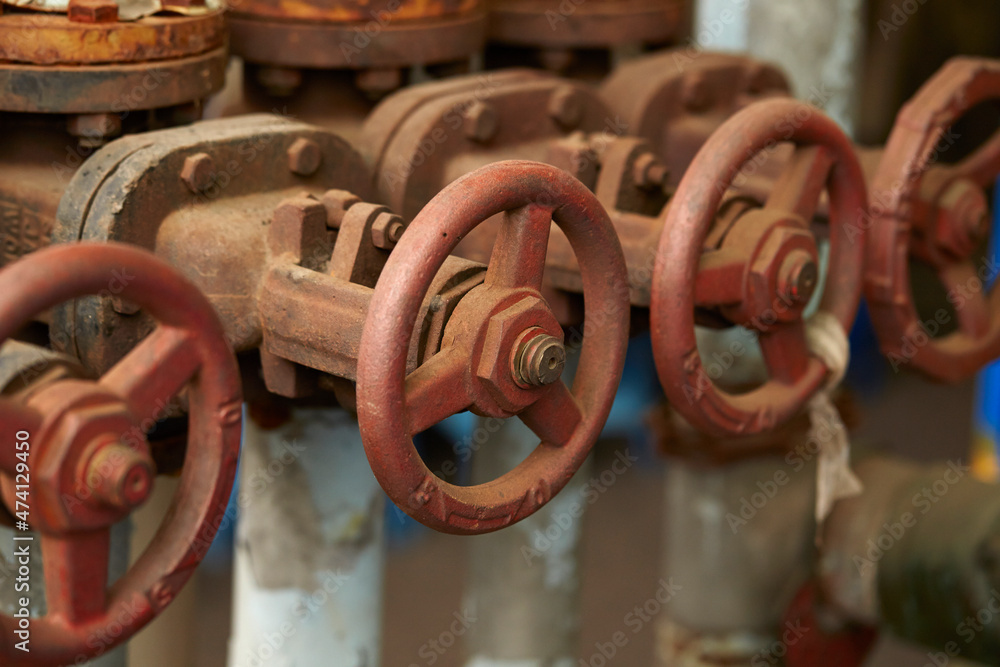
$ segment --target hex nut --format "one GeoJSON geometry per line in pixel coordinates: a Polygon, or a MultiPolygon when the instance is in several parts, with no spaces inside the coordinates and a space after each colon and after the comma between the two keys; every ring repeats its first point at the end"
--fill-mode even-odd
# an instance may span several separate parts
{"type": "Polygon", "coordinates": [[[327,211],[327,226],[332,229],[339,229],[342,223],[345,214],[350,207],[361,202],[361,198],[349,191],[337,189],[331,189],[324,193],[321,200],[327,211]]]}
{"type": "Polygon", "coordinates": [[[712,105],[712,98],[708,80],[702,73],[695,73],[685,78],[683,85],[681,96],[682,103],[687,111],[694,113],[700,113],[705,111],[712,105]]]}
{"type": "Polygon", "coordinates": [[[485,143],[494,137],[498,128],[498,118],[496,110],[491,104],[478,100],[466,108],[463,115],[463,127],[465,136],[470,140],[480,143],[485,143]]]}
{"type": "Polygon", "coordinates": [[[648,189],[661,188],[666,181],[668,170],[659,160],[656,156],[648,152],[640,155],[633,164],[633,179],[637,187],[648,189]]]}
{"type": "Polygon", "coordinates": [[[79,114],[71,115],[67,121],[67,131],[73,136],[80,138],[86,138],[102,140],[121,134],[122,128],[121,115],[113,113],[97,113],[95,114],[79,114]]]}
{"type": "Polygon", "coordinates": [[[318,170],[322,159],[322,153],[318,144],[314,141],[303,136],[294,141],[287,151],[289,168],[294,173],[301,176],[311,176],[318,170]]]}
{"type": "Polygon", "coordinates": [[[181,173],[181,179],[192,193],[198,194],[204,192],[213,182],[215,169],[213,160],[207,153],[197,153],[186,158],[183,165],[181,173]]]}
{"type": "Polygon", "coordinates": [[[112,0],[70,0],[67,12],[68,19],[72,22],[89,23],[109,23],[118,21],[119,9],[117,3],[112,0]]]}
{"type": "Polygon", "coordinates": [[[556,89],[549,100],[548,109],[549,116],[565,129],[572,129],[578,126],[583,119],[584,105],[581,92],[573,85],[563,85],[556,89]]]}
{"type": "Polygon", "coordinates": [[[518,351],[522,349],[521,343],[529,331],[531,339],[540,334],[553,333],[561,330],[545,301],[533,296],[527,296],[505,309],[492,315],[485,329],[482,350],[475,368],[475,374],[503,410],[517,410],[523,408],[531,399],[523,395],[527,384],[518,385],[514,363],[519,362],[518,351]]]}
{"type": "Polygon", "coordinates": [[[376,218],[372,225],[371,231],[373,244],[377,247],[384,250],[391,250],[399,240],[404,230],[404,225],[402,219],[397,215],[387,212],[382,212],[376,218]]]}

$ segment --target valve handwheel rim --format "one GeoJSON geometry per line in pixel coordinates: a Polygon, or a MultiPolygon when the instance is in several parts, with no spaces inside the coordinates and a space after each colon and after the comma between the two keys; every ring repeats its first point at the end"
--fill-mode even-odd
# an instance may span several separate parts
{"type": "Polygon", "coordinates": [[[673,407],[698,429],[717,436],[749,435],[769,431],[793,417],[824,384],[831,369],[808,349],[802,315],[815,281],[816,245],[808,226],[817,210],[823,190],[829,193],[830,246],[829,269],[820,307],[849,331],[860,303],[865,251],[864,217],[867,211],[866,188],[861,168],[850,142],[834,122],[812,106],[793,100],[782,99],[757,102],[734,115],[709,138],[688,169],[667,209],[654,267],[650,316],[654,358],[663,388],[673,407]],[[737,270],[710,286],[698,284],[704,242],[731,186],[744,168],[785,141],[794,144],[795,151],[762,207],[744,216],[759,231],[758,242],[739,262],[719,267],[718,276],[737,270]],[[695,334],[695,307],[706,294],[738,312],[757,331],[771,379],[747,393],[734,394],[718,386],[702,365],[695,334]],[[750,292],[750,276],[759,271],[753,262],[777,244],[776,260],[767,266],[770,273],[761,278],[771,291],[750,292]],[[784,306],[777,306],[779,287],[787,291],[784,306]],[[783,241],[766,246],[779,228],[783,241]],[[776,314],[760,319],[768,307],[776,314]],[[773,305],[762,306],[761,294],[773,305]]]}
{"type": "Polygon", "coordinates": [[[622,373],[628,334],[628,280],[622,249],[607,213],[587,187],[564,171],[535,162],[507,161],[482,167],[447,186],[415,217],[390,257],[376,287],[361,339],[358,367],[358,417],[366,452],[378,482],[396,504],[423,524],[447,533],[476,534],[500,529],[531,515],[562,489],[587,456],[607,418],[622,373]],[[442,419],[466,409],[495,417],[519,416],[543,441],[523,463],[502,477],[478,486],[456,486],[432,474],[415,449],[411,437],[442,419]],[[446,329],[441,350],[407,376],[408,349],[420,305],[439,267],[468,231],[500,212],[504,216],[483,283],[461,299],[446,329]],[[540,293],[551,222],[562,228],[579,260],[585,301],[585,331],[572,392],[558,376],[565,357],[562,331],[540,293]]]}
{"type": "MultiPolygon", "coordinates": [[[[987,235],[990,220],[985,190],[991,187],[1000,172],[1000,131],[968,157],[954,164],[937,164],[938,158],[954,143],[945,134],[966,112],[982,102],[1000,99],[1000,65],[989,60],[963,57],[951,59],[900,111],[871,186],[870,268],[866,280],[866,295],[882,349],[894,367],[910,366],[941,382],[957,382],[969,377],[1000,354],[1000,290],[994,289],[986,297],[984,274],[971,259],[978,244],[987,235]],[[914,302],[910,279],[909,258],[914,247],[934,269],[956,311],[958,330],[939,338],[928,332],[914,302]],[[920,237],[912,233],[919,227],[920,237]]],[[[987,269],[985,279],[996,278],[996,271],[987,269]]],[[[935,322],[935,327],[949,323],[949,319],[935,322]]]]}
{"type": "MultiPolygon", "coordinates": [[[[63,380],[39,389],[23,404],[0,398],[0,414],[18,430],[31,430],[31,524],[39,533],[45,572],[47,614],[31,620],[31,653],[14,648],[18,619],[0,614],[0,654],[8,665],[62,664],[100,656],[133,636],[169,604],[203,558],[223,518],[235,476],[241,429],[241,387],[236,362],[214,309],[196,287],[157,257],[140,249],[112,243],[77,243],[42,249],[0,270],[0,344],[37,314],[63,302],[107,290],[112,277],[118,295],[148,310],[158,326],[97,381],[63,380]],[[152,470],[143,422],[160,418],[165,405],[184,388],[188,390],[189,414],[188,447],[178,489],[161,526],[139,559],[109,588],[107,578],[111,527],[149,494],[152,470]],[[109,446],[126,465],[95,470],[109,446]],[[66,504],[66,492],[79,501],[66,504]],[[105,485],[109,477],[121,483],[105,485]]],[[[5,500],[11,488],[5,479],[5,500]]]]}

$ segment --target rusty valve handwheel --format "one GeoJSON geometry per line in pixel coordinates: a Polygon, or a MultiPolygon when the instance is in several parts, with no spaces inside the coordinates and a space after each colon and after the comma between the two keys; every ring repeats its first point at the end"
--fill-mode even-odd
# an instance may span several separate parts
{"type": "Polygon", "coordinates": [[[1000,290],[994,289],[986,297],[984,284],[997,277],[996,261],[977,264],[970,259],[989,232],[990,218],[986,192],[1000,173],[1000,131],[969,157],[955,164],[938,164],[955,141],[947,132],[972,106],[1000,98],[1000,63],[983,59],[957,58],[947,63],[900,111],[872,185],[871,202],[872,223],[866,293],[881,346],[895,368],[907,364],[940,381],[957,382],[974,374],[977,370],[1000,355],[1000,290]],[[913,303],[908,258],[912,254],[930,265],[947,291],[957,317],[958,331],[936,338],[932,335],[953,317],[945,311],[930,317],[926,328],[913,303]]]}
{"type": "MultiPolygon", "coordinates": [[[[1,614],[0,662],[7,665],[61,665],[99,656],[131,637],[169,604],[205,554],[224,513],[235,474],[240,436],[241,394],[237,367],[214,310],[197,289],[163,262],[145,251],[123,245],[82,243],[42,249],[0,271],[0,344],[36,315],[67,300],[110,291],[146,309],[160,325],[97,381],[63,380],[38,389],[24,403],[0,398],[0,479],[4,502],[12,512],[25,509],[15,501],[27,502],[31,527],[40,534],[36,541],[16,543],[42,552],[47,613],[30,622],[30,654],[14,648],[24,620],[1,614]],[[188,447],[178,489],[163,524],[139,559],[120,579],[108,587],[109,529],[149,496],[155,470],[144,434],[163,416],[170,399],[187,386],[189,407],[188,447]],[[28,494],[18,493],[27,479],[28,494]]],[[[30,600],[43,594],[31,580],[30,600]]]]}
{"type": "Polygon", "coordinates": [[[606,420],[622,372],[628,331],[628,286],[623,254],[610,220],[593,194],[569,174],[547,165],[511,160],[486,166],[462,177],[441,191],[414,219],[388,261],[376,287],[362,337],[358,365],[358,415],[365,448],[378,481],[396,504],[420,522],[444,532],[470,534],[493,531],[529,516],[561,490],[586,457],[606,420]],[[519,416],[542,442],[516,470],[486,484],[461,488],[441,480],[427,468],[412,445],[411,437],[444,418],[467,409],[495,417],[519,416]],[[461,299],[448,323],[440,351],[407,376],[407,352],[420,306],[435,274],[462,237],[491,216],[504,214],[483,284],[461,299]],[[539,292],[552,220],[564,231],[579,261],[585,298],[585,332],[572,393],[559,378],[565,360],[564,333],[539,292]]]}
{"type": "Polygon", "coordinates": [[[655,362],[667,396],[677,410],[700,429],[715,435],[753,434],[772,429],[792,417],[821,386],[828,374],[825,362],[813,355],[807,345],[803,312],[818,282],[818,245],[809,227],[825,189],[830,199],[830,245],[828,277],[820,306],[849,331],[859,305],[865,245],[861,218],[866,212],[866,189],[861,170],[848,139],[833,122],[815,108],[793,100],[771,100],[751,105],[731,118],[713,134],[687,170],[669,206],[655,264],[650,315],[655,362]],[[770,378],[762,386],[743,394],[730,393],[713,382],[720,374],[714,366],[707,373],[699,355],[695,335],[695,308],[718,310],[728,321],[756,331],[770,378]],[[741,214],[722,234],[709,234],[729,189],[739,179],[741,171],[759,168],[761,160],[778,159],[775,148],[779,142],[793,142],[795,150],[762,206],[741,214]]]}

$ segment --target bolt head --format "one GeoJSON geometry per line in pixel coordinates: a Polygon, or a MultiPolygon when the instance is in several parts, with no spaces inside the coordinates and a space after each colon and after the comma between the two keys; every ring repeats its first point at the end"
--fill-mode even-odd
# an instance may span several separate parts
{"type": "Polygon", "coordinates": [[[73,136],[102,142],[108,138],[120,135],[122,128],[121,118],[118,114],[110,113],[98,113],[96,114],[78,114],[70,116],[67,121],[67,131],[73,136]]]}
{"type": "Polygon", "coordinates": [[[396,244],[403,233],[404,227],[402,220],[399,216],[388,212],[383,212],[378,215],[372,225],[371,231],[373,244],[380,249],[391,250],[396,244]]]}
{"type": "Polygon", "coordinates": [[[142,504],[150,496],[155,475],[153,463],[150,458],[118,442],[105,442],[97,445],[96,450],[91,457],[86,469],[84,483],[103,502],[115,508],[129,510],[142,504]]]}
{"type": "Polygon", "coordinates": [[[494,137],[498,128],[498,118],[495,108],[491,104],[477,100],[464,110],[463,127],[465,136],[470,140],[481,143],[485,143],[494,137]]]}
{"type": "Polygon", "coordinates": [[[349,191],[337,189],[331,189],[324,193],[321,200],[327,211],[327,226],[332,229],[339,229],[343,220],[345,214],[350,207],[361,202],[361,198],[349,191]]]}
{"type": "Polygon", "coordinates": [[[653,189],[662,187],[665,182],[668,173],[666,168],[659,160],[656,156],[651,153],[642,153],[635,161],[633,165],[633,180],[638,187],[653,189]]]}
{"type": "Polygon", "coordinates": [[[118,21],[118,4],[112,0],[70,0],[67,13],[68,19],[73,22],[88,23],[108,23],[118,21]]]}
{"type": "Polygon", "coordinates": [[[215,171],[214,163],[211,157],[205,153],[197,153],[186,158],[181,173],[181,179],[192,193],[202,193],[210,186],[213,180],[215,171]]]}
{"type": "Polygon", "coordinates": [[[311,176],[318,170],[322,159],[322,153],[320,147],[315,141],[302,137],[296,139],[287,151],[289,168],[294,173],[301,176],[311,176]]]}
{"type": "Polygon", "coordinates": [[[578,126],[583,119],[585,103],[581,92],[571,85],[563,85],[554,91],[549,101],[548,110],[550,117],[565,129],[572,129],[578,126]]]}
{"type": "Polygon", "coordinates": [[[399,89],[403,84],[403,78],[402,71],[398,68],[376,68],[360,70],[356,75],[355,82],[359,89],[375,96],[383,95],[399,89]]]}
{"type": "Polygon", "coordinates": [[[700,113],[705,111],[712,105],[711,92],[708,81],[704,75],[700,73],[696,73],[685,78],[681,95],[681,101],[687,111],[694,113],[700,113]]]}
{"type": "Polygon", "coordinates": [[[779,289],[784,297],[794,303],[800,304],[808,302],[812,296],[818,283],[819,273],[817,265],[808,252],[801,250],[797,250],[788,254],[779,270],[779,289]]]}
{"type": "Polygon", "coordinates": [[[554,383],[560,378],[566,362],[566,353],[562,342],[553,336],[543,333],[531,336],[528,341],[522,344],[517,355],[517,362],[514,375],[515,383],[539,387],[554,383]]]}
{"type": "Polygon", "coordinates": [[[134,315],[140,311],[140,306],[132,301],[123,298],[120,296],[116,295],[111,298],[112,309],[118,314],[128,316],[134,315]]]}
{"type": "Polygon", "coordinates": [[[260,67],[255,70],[256,78],[258,82],[270,95],[278,97],[287,97],[293,94],[302,82],[302,71],[294,68],[272,67],[260,67]]]}

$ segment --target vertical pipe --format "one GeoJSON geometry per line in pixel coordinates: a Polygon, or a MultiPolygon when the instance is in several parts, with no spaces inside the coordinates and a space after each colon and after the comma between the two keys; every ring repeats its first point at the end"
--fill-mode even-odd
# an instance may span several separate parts
{"type": "MultiPolygon", "coordinates": [[[[579,562],[583,520],[581,494],[592,462],[589,458],[566,487],[548,504],[529,518],[498,532],[470,538],[470,570],[465,593],[466,607],[477,620],[466,635],[467,667],[570,667],[574,666],[579,634],[579,562]]],[[[509,419],[497,428],[498,419],[480,421],[479,427],[492,434],[488,445],[479,450],[473,460],[473,483],[481,483],[501,476],[527,457],[539,440],[519,419],[509,419]]]]}
{"type": "Polygon", "coordinates": [[[856,122],[863,37],[862,22],[863,0],[769,0],[769,2],[749,2],[748,49],[753,56],[780,65],[789,76],[795,95],[825,110],[849,135],[853,136],[856,122]]]}
{"type": "Polygon", "coordinates": [[[763,458],[713,467],[678,459],[669,461],[666,478],[666,532],[663,573],[682,583],[693,594],[680,596],[669,605],[658,628],[657,667],[695,667],[776,664],[768,660],[784,609],[810,574],[810,558],[815,532],[815,467],[800,457],[791,463],[779,458],[763,458]]]}
{"type": "Polygon", "coordinates": [[[852,136],[855,129],[863,35],[862,22],[863,0],[769,0],[765,3],[746,0],[700,0],[696,3],[693,37],[703,49],[745,53],[781,66],[789,76],[795,95],[821,107],[852,136]]]}
{"type": "Polygon", "coordinates": [[[234,617],[228,664],[232,667],[377,667],[380,663],[384,549],[384,497],[367,463],[355,418],[340,409],[294,409],[290,422],[268,431],[246,418],[238,500],[238,519],[234,577],[234,617]]]}

